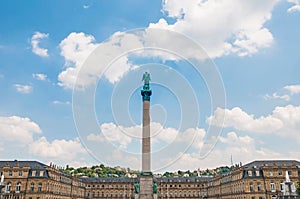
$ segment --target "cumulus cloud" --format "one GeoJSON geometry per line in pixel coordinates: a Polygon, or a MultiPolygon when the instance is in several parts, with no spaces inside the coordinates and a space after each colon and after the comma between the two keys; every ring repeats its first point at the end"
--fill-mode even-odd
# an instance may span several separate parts
{"type": "Polygon", "coordinates": [[[215,111],[213,115],[207,118],[207,122],[211,125],[226,127],[231,127],[240,130],[244,131],[253,132],[275,134],[282,136],[294,136],[300,143],[300,140],[297,135],[300,131],[300,106],[288,105],[284,107],[276,107],[270,115],[266,116],[261,116],[255,119],[254,115],[250,115],[238,107],[231,109],[223,109],[219,108],[215,111]],[[225,115],[225,121],[221,120],[225,115]]]}
{"type": "Polygon", "coordinates": [[[11,116],[9,117],[0,117],[0,140],[3,141],[16,141],[19,143],[29,143],[33,141],[33,135],[35,134],[39,134],[42,132],[38,124],[37,124],[29,119],[30,118],[15,116],[11,116]]]}
{"type": "Polygon", "coordinates": [[[43,48],[42,49],[39,45],[42,39],[48,38],[49,36],[49,34],[39,32],[35,32],[31,39],[32,51],[35,54],[42,57],[47,57],[49,56],[48,51],[48,49],[43,48]]]}
{"type": "Polygon", "coordinates": [[[289,2],[293,4],[294,5],[290,7],[287,11],[290,12],[300,11],[300,1],[298,0],[286,0],[289,2]]]}
{"type": "Polygon", "coordinates": [[[36,80],[46,81],[47,79],[47,75],[46,74],[36,73],[37,74],[32,74],[33,78],[38,79],[36,80]]]}
{"type": "Polygon", "coordinates": [[[117,57],[121,54],[122,50],[129,48],[130,42],[136,42],[133,36],[118,32],[111,37],[109,41],[100,44],[96,43],[95,39],[92,35],[88,35],[83,33],[77,33],[73,32],[66,38],[60,43],[61,54],[65,59],[65,65],[67,68],[59,74],[58,78],[60,82],[59,85],[70,89],[75,88],[84,88],[89,85],[95,83],[99,76],[103,73],[104,77],[112,84],[118,81],[122,77],[125,72],[134,67],[128,60],[127,56],[123,56],[116,60],[108,66],[102,63],[110,57],[114,55],[117,57]],[[93,57],[97,59],[95,61],[92,57],[89,63],[86,63],[88,66],[82,69],[82,65],[92,52],[99,53],[93,57]],[[101,45],[101,50],[95,52],[95,49],[101,45]]]}
{"type": "Polygon", "coordinates": [[[28,85],[15,84],[14,86],[17,92],[24,94],[28,94],[32,92],[33,88],[32,86],[28,85]]]}
{"type": "MultiPolygon", "coordinates": [[[[206,133],[204,129],[195,128],[191,128],[184,130],[186,131],[181,132],[174,128],[167,128],[163,127],[160,123],[153,122],[150,124],[151,134],[151,139],[153,144],[160,144],[162,143],[169,144],[173,142],[177,143],[182,142],[191,143],[193,148],[200,149],[203,144],[203,139],[206,133]]],[[[103,142],[110,142],[116,144],[121,148],[127,148],[129,144],[130,144],[135,140],[141,141],[142,137],[142,126],[138,125],[130,127],[117,126],[116,124],[112,123],[104,123],[100,126],[101,132],[98,134],[89,134],[86,139],[90,141],[103,142]]]]}
{"type": "Polygon", "coordinates": [[[300,85],[287,85],[289,86],[285,86],[284,89],[289,91],[291,94],[291,95],[298,94],[300,93],[300,85]]]}
{"type": "Polygon", "coordinates": [[[33,142],[29,145],[29,152],[30,154],[44,158],[72,160],[79,154],[81,153],[85,154],[87,152],[82,146],[78,137],[73,140],[63,140],[65,139],[60,140],[56,139],[51,142],[48,141],[46,137],[42,137],[37,140],[33,142]]]}
{"type": "MultiPolygon", "coordinates": [[[[269,149],[264,148],[257,145],[258,141],[251,137],[247,135],[243,136],[231,131],[220,137],[218,139],[220,143],[204,158],[200,158],[199,152],[183,153],[179,154],[179,159],[167,169],[172,170],[185,169],[183,170],[200,168],[203,169],[210,168],[214,168],[221,165],[231,165],[231,157],[233,157],[233,161],[241,162],[246,163],[254,160],[261,159],[270,159],[270,157],[275,158],[283,158],[287,155],[278,153],[269,149]]],[[[160,164],[166,164],[171,161],[171,158],[166,157],[160,160],[160,164]]]]}
{"type": "MultiPolygon", "coordinates": [[[[165,49],[176,49],[176,53],[182,54],[186,57],[191,58],[202,59],[203,55],[199,56],[189,44],[174,35],[171,40],[177,42],[170,42],[170,35],[160,34],[159,30],[156,34],[152,29],[161,29],[179,32],[188,36],[203,46],[212,58],[219,57],[233,53],[242,56],[247,56],[258,52],[259,49],[270,47],[273,41],[273,36],[269,29],[264,26],[265,22],[271,19],[272,11],[278,0],[268,0],[263,2],[259,1],[219,0],[206,1],[190,0],[185,1],[175,0],[165,0],[162,5],[166,18],[171,18],[175,19],[175,23],[169,23],[165,18],[161,18],[158,22],[149,24],[144,33],[137,35],[121,32],[114,33],[110,39],[100,44],[96,42],[94,36],[83,33],[71,32],[60,44],[61,54],[65,59],[65,63],[66,69],[60,73],[58,77],[60,85],[66,88],[72,89],[76,80],[77,80],[76,88],[84,88],[88,85],[95,83],[102,73],[107,79],[112,84],[116,83],[126,72],[135,67],[128,58],[128,55],[121,56],[116,62],[109,66],[99,63],[108,59],[108,57],[117,57],[128,50],[133,46],[137,49],[157,44],[168,47],[165,49]],[[97,60],[90,62],[91,65],[88,70],[80,70],[83,63],[88,57],[97,47],[101,47],[101,52],[97,60]],[[108,70],[104,71],[107,66],[108,70]],[[78,76],[79,70],[81,75],[78,76]]],[[[179,57],[162,51],[156,51],[149,53],[136,53],[140,55],[158,56],[164,60],[176,60],[180,59],[179,57]]]]}
{"type": "MultiPolygon", "coordinates": [[[[265,22],[271,19],[271,13],[278,0],[258,1],[221,0],[204,1],[192,0],[183,1],[177,0],[165,0],[163,3],[163,11],[167,16],[176,19],[175,23],[169,23],[163,18],[156,23],[150,25],[149,27],[168,29],[180,32],[189,36],[205,47],[210,57],[218,57],[233,53],[242,56],[250,55],[255,53],[261,48],[269,47],[273,41],[272,33],[264,26],[265,22]]],[[[169,45],[176,45],[176,41],[174,43],[169,45]]]]}

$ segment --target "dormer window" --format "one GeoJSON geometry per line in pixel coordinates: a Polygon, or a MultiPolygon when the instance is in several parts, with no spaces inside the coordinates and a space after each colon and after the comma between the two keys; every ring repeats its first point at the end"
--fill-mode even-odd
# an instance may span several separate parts
{"type": "Polygon", "coordinates": [[[259,170],[256,170],[256,176],[260,176],[260,174],[259,170]]]}
{"type": "Polygon", "coordinates": [[[246,171],[248,172],[248,176],[252,176],[252,171],[250,170],[246,171]]]}

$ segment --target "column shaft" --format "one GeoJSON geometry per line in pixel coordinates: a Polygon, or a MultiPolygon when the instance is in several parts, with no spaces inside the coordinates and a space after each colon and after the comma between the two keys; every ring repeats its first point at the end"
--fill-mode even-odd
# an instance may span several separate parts
{"type": "Polygon", "coordinates": [[[151,172],[151,163],[150,154],[151,150],[150,135],[150,101],[146,100],[144,100],[143,103],[143,128],[142,147],[142,172],[151,172]]]}

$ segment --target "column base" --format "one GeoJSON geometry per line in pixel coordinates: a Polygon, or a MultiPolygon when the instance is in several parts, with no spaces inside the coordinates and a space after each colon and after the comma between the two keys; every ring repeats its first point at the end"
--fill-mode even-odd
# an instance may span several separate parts
{"type": "MultiPolygon", "coordinates": [[[[139,199],[153,199],[153,187],[152,189],[153,178],[152,174],[150,171],[151,175],[141,175],[140,178],[140,190],[139,199]]],[[[147,174],[149,174],[148,171],[147,174]]]]}

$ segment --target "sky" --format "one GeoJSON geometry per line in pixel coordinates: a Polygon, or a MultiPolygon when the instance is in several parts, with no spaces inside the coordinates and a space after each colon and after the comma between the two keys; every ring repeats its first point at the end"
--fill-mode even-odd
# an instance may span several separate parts
{"type": "Polygon", "coordinates": [[[153,172],[202,169],[266,159],[291,159],[300,160],[300,53],[300,0],[254,0],[250,1],[228,0],[155,0],[151,1],[139,0],[116,1],[77,0],[30,1],[2,0],[0,7],[0,160],[37,160],[47,164],[52,163],[62,166],[90,166],[103,163],[110,166],[119,166],[141,169],[142,99],[140,92],[143,85],[142,76],[145,71],[151,73],[151,130],[152,168],[153,172]]]}

